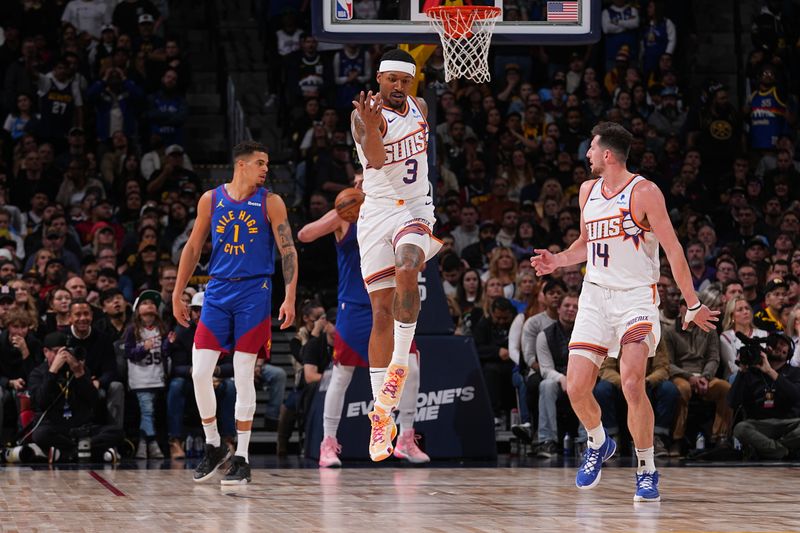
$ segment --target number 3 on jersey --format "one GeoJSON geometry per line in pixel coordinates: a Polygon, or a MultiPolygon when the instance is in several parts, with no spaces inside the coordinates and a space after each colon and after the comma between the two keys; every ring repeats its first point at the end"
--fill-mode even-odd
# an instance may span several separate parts
{"type": "Polygon", "coordinates": [[[409,159],[405,161],[405,164],[408,168],[407,172],[408,176],[403,178],[403,182],[407,184],[413,184],[417,179],[418,163],[416,159],[409,159]]]}
{"type": "Polygon", "coordinates": [[[598,259],[601,259],[603,262],[602,267],[608,267],[609,259],[609,248],[607,243],[592,242],[592,262],[594,266],[598,266],[598,259]]]}

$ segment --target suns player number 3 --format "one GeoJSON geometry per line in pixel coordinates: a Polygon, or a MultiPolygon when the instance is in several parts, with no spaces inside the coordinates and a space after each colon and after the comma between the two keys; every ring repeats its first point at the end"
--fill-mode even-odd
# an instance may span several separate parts
{"type": "Polygon", "coordinates": [[[595,242],[592,245],[592,262],[594,266],[598,266],[598,259],[602,259],[603,262],[602,267],[608,267],[609,257],[609,249],[608,244],[595,242]]]}
{"type": "Polygon", "coordinates": [[[409,184],[414,183],[417,179],[418,163],[416,159],[409,159],[405,161],[405,164],[408,168],[407,172],[408,176],[403,178],[404,183],[409,184]]]}

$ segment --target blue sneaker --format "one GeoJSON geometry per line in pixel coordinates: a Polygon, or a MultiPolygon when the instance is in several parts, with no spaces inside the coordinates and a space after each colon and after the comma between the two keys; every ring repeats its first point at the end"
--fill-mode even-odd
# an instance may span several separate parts
{"type": "Polygon", "coordinates": [[[658,472],[646,473],[636,475],[636,492],[634,498],[634,502],[660,502],[660,497],[658,487],[659,476],[658,472]]]}
{"type": "Polygon", "coordinates": [[[601,476],[602,463],[612,457],[616,450],[616,443],[606,432],[606,440],[600,449],[594,449],[587,447],[584,453],[584,457],[576,476],[576,486],[581,489],[591,489],[599,483],[601,476]]]}

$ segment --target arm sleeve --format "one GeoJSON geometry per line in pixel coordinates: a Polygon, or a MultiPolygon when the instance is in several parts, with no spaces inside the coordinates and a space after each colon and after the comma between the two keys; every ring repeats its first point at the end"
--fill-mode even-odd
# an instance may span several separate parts
{"type": "Polygon", "coordinates": [[[524,322],[524,316],[521,312],[515,318],[509,330],[508,342],[509,344],[509,354],[510,358],[515,364],[519,365],[521,353],[521,346],[522,330],[524,322]]]}
{"type": "Polygon", "coordinates": [[[557,380],[563,375],[555,369],[553,357],[548,345],[544,331],[543,331],[538,334],[536,342],[538,360],[540,365],[540,370],[542,379],[550,379],[557,380]]]}
{"type": "Polygon", "coordinates": [[[713,330],[707,334],[709,337],[704,366],[702,374],[706,379],[711,380],[716,374],[719,367],[720,359],[719,336],[713,330]]]}
{"type": "Polygon", "coordinates": [[[675,49],[677,40],[676,31],[674,23],[670,20],[666,18],[666,26],[667,30],[668,42],[666,49],[666,53],[673,54],[675,49]]]}
{"type": "Polygon", "coordinates": [[[525,362],[530,369],[537,360],[536,341],[537,341],[538,329],[534,320],[534,317],[530,317],[524,322],[522,330],[522,336],[521,343],[522,353],[525,362]]]}

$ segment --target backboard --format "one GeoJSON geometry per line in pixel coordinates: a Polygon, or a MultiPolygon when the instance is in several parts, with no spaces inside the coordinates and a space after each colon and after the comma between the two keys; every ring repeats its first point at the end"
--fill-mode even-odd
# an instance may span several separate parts
{"type": "MultiPolygon", "coordinates": [[[[446,4],[441,0],[312,0],[313,33],[319,41],[342,43],[402,43],[417,44],[421,43],[438,44],[439,37],[430,25],[424,10],[432,6],[446,4]]],[[[550,1],[542,0],[464,0],[456,4],[469,5],[496,6],[502,8],[502,14],[495,26],[492,45],[525,45],[548,44],[577,45],[597,42],[600,38],[601,1],[597,0],[550,1]]]]}

